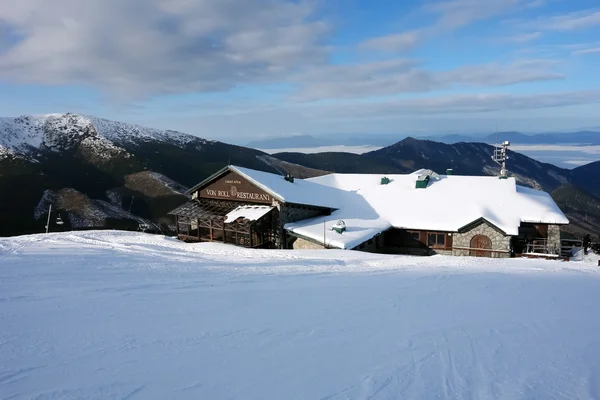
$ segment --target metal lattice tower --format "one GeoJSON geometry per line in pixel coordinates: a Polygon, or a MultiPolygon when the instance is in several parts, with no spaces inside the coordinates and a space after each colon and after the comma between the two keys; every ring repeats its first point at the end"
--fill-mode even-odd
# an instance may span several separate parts
{"type": "Polygon", "coordinates": [[[510,145],[510,141],[505,141],[501,144],[495,144],[494,154],[493,152],[492,160],[501,165],[500,176],[501,179],[504,179],[508,177],[508,171],[506,167],[506,160],[508,160],[507,150],[510,145]]]}

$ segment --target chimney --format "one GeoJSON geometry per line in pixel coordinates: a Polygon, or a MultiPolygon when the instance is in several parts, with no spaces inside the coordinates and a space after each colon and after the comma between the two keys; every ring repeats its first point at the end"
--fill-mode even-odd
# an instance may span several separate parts
{"type": "Polygon", "coordinates": [[[446,172],[447,177],[449,175],[453,175],[453,169],[449,168],[451,169],[447,169],[446,172]]]}
{"type": "Polygon", "coordinates": [[[287,181],[291,183],[294,183],[294,177],[290,174],[288,174],[283,178],[287,181]]]}
{"type": "Polygon", "coordinates": [[[418,189],[423,189],[427,188],[428,182],[429,184],[430,176],[428,175],[420,175],[417,179],[415,188],[416,187],[418,189]]]}

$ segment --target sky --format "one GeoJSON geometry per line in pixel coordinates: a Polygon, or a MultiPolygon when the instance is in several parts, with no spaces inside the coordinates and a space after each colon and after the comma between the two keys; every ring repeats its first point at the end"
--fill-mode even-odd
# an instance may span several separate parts
{"type": "Polygon", "coordinates": [[[399,134],[422,135],[460,133],[487,133],[496,131],[549,132],[600,128],[600,9],[598,0],[96,0],[43,0],[0,0],[0,116],[75,112],[158,128],[178,130],[207,138],[239,140],[309,134],[317,136],[337,134],[399,134]]]}

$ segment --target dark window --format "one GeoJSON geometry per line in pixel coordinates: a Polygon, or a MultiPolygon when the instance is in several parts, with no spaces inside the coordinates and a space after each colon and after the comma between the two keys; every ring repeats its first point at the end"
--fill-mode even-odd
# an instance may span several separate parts
{"type": "Polygon", "coordinates": [[[419,241],[420,239],[420,233],[415,231],[409,231],[408,233],[412,239],[419,241]]]}
{"type": "Polygon", "coordinates": [[[446,243],[445,241],[446,237],[447,236],[443,233],[429,233],[428,236],[428,245],[431,247],[445,247],[446,243]]]}

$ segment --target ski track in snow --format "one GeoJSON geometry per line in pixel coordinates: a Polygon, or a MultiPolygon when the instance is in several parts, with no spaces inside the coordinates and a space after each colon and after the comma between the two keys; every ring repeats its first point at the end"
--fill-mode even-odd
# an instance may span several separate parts
{"type": "Polygon", "coordinates": [[[117,399],[486,399],[600,399],[600,290],[600,272],[594,260],[567,263],[541,260],[387,256],[345,251],[254,251],[216,244],[188,244],[160,236],[118,231],[89,231],[0,238],[0,399],[60,398],[117,399]]]}

